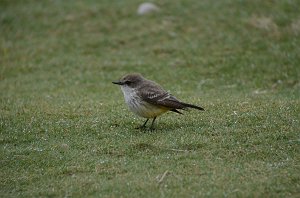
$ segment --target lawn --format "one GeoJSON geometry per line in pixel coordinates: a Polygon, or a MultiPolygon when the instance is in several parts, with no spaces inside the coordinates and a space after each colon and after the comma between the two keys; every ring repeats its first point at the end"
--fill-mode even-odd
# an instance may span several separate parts
{"type": "Polygon", "coordinates": [[[300,24],[299,1],[281,0],[264,1],[258,0],[190,0],[154,1],[160,8],[159,12],[141,16],[136,14],[137,7],[143,1],[133,0],[75,0],[0,0],[0,142],[1,146],[0,197],[7,197],[300,197],[300,24]],[[144,120],[128,110],[119,87],[110,83],[131,72],[138,72],[157,82],[181,100],[204,107],[206,111],[190,110],[181,115],[170,112],[158,118],[155,131],[135,130],[144,120]]]}

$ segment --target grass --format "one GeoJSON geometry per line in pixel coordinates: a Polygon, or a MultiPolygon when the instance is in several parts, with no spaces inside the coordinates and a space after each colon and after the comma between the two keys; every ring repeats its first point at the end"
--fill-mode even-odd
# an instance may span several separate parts
{"type": "Polygon", "coordinates": [[[162,11],[146,16],[136,16],[136,9],[141,1],[132,0],[120,1],[74,1],[0,0],[0,87],[1,197],[227,197],[296,197],[300,195],[299,137],[300,93],[300,27],[299,2],[286,0],[276,1],[237,1],[233,0],[219,1],[156,1],[162,11]],[[206,112],[188,111],[183,116],[171,113],[158,118],[155,132],[133,130],[145,120],[135,117],[125,106],[121,90],[110,82],[130,72],[139,72],[161,84],[178,98],[204,107],[206,112]]]}

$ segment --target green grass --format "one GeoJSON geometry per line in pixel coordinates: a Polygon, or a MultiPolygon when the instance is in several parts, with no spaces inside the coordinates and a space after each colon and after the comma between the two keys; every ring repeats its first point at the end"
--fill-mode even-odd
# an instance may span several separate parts
{"type": "Polygon", "coordinates": [[[146,16],[136,16],[136,10],[141,1],[131,0],[122,1],[94,0],[83,1],[35,0],[20,1],[14,0],[0,0],[0,130],[1,156],[0,187],[1,197],[203,197],[298,197],[300,193],[300,43],[300,26],[299,1],[278,0],[270,1],[242,1],[228,0],[220,1],[198,0],[178,1],[156,1],[162,11],[146,16]],[[202,106],[207,110],[203,112],[193,110],[182,116],[170,112],[158,118],[155,132],[135,130],[144,120],[133,115],[126,107],[121,91],[111,82],[130,72],[139,72],[161,84],[174,95],[184,101],[202,106]]]}

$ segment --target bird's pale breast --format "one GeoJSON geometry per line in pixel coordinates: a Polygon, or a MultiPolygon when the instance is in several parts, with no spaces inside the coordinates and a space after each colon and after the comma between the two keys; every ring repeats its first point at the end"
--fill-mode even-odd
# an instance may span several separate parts
{"type": "Polygon", "coordinates": [[[146,118],[153,118],[158,116],[164,113],[169,110],[168,108],[151,104],[144,101],[137,95],[136,90],[128,87],[123,87],[121,88],[124,95],[125,101],[129,107],[131,111],[138,115],[139,116],[146,118]]]}

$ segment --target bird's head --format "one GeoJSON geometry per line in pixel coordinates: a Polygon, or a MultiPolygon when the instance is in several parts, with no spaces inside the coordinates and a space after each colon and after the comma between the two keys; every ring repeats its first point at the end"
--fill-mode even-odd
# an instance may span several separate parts
{"type": "Polygon", "coordinates": [[[134,88],[138,86],[144,79],[142,75],[137,73],[132,73],[134,74],[128,74],[123,77],[118,81],[111,82],[114,84],[115,84],[126,87],[134,88]]]}

